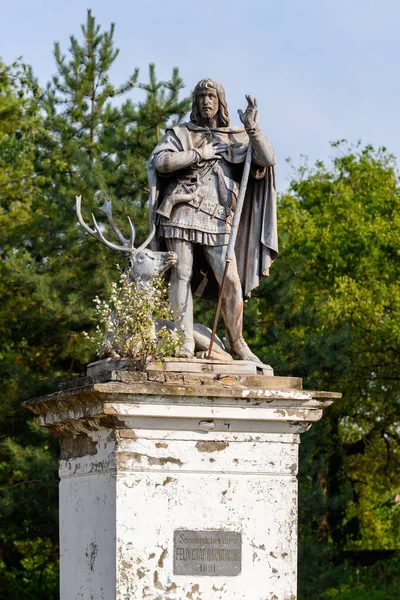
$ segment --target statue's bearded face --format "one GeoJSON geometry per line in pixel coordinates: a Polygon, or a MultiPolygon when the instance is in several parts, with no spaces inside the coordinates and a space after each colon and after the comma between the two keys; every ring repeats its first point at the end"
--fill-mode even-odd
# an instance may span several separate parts
{"type": "Polygon", "coordinates": [[[215,118],[218,112],[219,106],[219,101],[216,89],[210,88],[206,88],[199,91],[197,97],[198,110],[202,119],[207,121],[215,118]]]}

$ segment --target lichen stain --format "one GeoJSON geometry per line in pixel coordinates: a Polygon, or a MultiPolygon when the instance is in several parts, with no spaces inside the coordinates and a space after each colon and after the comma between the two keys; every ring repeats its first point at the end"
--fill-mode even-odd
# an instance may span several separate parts
{"type": "Polygon", "coordinates": [[[98,453],[98,443],[93,441],[89,435],[85,433],[74,436],[64,437],[61,438],[61,453],[60,458],[63,460],[68,460],[85,456],[92,456],[98,453]]]}
{"type": "Polygon", "coordinates": [[[89,566],[91,572],[93,572],[94,568],[95,561],[99,550],[98,546],[95,542],[91,542],[88,547],[85,553],[89,566]]]}
{"type": "Polygon", "coordinates": [[[192,589],[186,595],[186,597],[190,600],[195,600],[193,595],[199,592],[200,588],[199,584],[194,584],[196,585],[192,585],[192,589]]]}
{"type": "Polygon", "coordinates": [[[133,440],[133,441],[137,440],[137,436],[134,430],[130,429],[120,429],[118,431],[120,438],[133,440]]]}
{"type": "MultiPolygon", "coordinates": [[[[154,587],[157,589],[162,590],[167,593],[177,589],[177,584],[176,586],[175,582],[171,582],[168,586],[164,587],[160,581],[158,571],[155,571],[154,574],[153,579],[154,587]]],[[[166,600],[166,597],[164,597],[165,599],[166,600]]]]}
{"type": "Polygon", "coordinates": [[[179,459],[172,457],[153,457],[147,456],[150,465],[160,465],[162,466],[169,463],[176,464],[180,466],[184,463],[179,459]]]}
{"type": "Polygon", "coordinates": [[[269,555],[274,558],[278,558],[277,557],[273,552],[270,552],[269,555]]]}
{"type": "Polygon", "coordinates": [[[258,548],[262,550],[265,550],[265,545],[264,544],[260,544],[258,548]]]}
{"type": "Polygon", "coordinates": [[[137,569],[136,573],[138,578],[141,579],[144,577],[145,577],[145,570],[142,568],[138,569],[137,569]]]}
{"type": "Polygon", "coordinates": [[[215,461],[215,459],[214,458],[210,458],[209,461],[210,463],[214,463],[215,461]]]}
{"type": "Polygon", "coordinates": [[[149,465],[159,465],[163,466],[169,463],[176,465],[182,466],[183,462],[179,458],[175,458],[172,456],[160,456],[162,457],[154,456],[150,456],[147,454],[141,454],[138,452],[132,452],[130,455],[135,461],[141,463],[143,458],[147,458],[149,465]]]}
{"type": "Polygon", "coordinates": [[[163,549],[163,550],[158,561],[158,567],[161,568],[164,566],[164,561],[167,555],[168,555],[168,551],[167,549],[163,549]]]}
{"type": "Polygon", "coordinates": [[[136,480],[131,483],[126,482],[128,481],[123,481],[123,485],[128,489],[132,489],[141,482],[140,480],[136,480]]]}
{"type": "Polygon", "coordinates": [[[211,441],[207,442],[203,441],[200,441],[196,443],[196,447],[199,452],[211,453],[212,452],[218,452],[223,450],[229,446],[229,443],[225,442],[211,441]]]}
{"type": "Polygon", "coordinates": [[[159,442],[155,444],[155,447],[158,448],[168,448],[168,444],[159,442]]]}
{"type": "Polygon", "coordinates": [[[177,481],[177,479],[173,478],[168,476],[168,477],[163,481],[162,486],[165,486],[171,483],[173,483],[177,481]]]}
{"type": "Polygon", "coordinates": [[[214,585],[213,584],[212,590],[215,591],[223,591],[225,586],[225,584],[222,584],[224,585],[220,588],[218,588],[214,585]]]}
{"type": "Polygon", "coordinates": [[[109,414],[108,415],[100,417],[99,420],[99,424],[103,427],[107,429],[113,429],[117,427],[121,428],[125,428],[126,427],[125,422],[118,418],[109,414]]]}
{"type": "Polygon", "coordinates": [[[120,580],[127,583],[128,581],[128,575],[125,570],[121,569],[120,574],[120,580]]]}
{"type": "Polygon", "coordinates": [[[130,455],[135,461],[141,463],[143,455],[135,452],[130,455]]]}
{"type": "Polygon", "coordinates": [[[294,463],[290,466],[290,471],[292,474],[296,474],[297,470],[297,465],[298,464],[294,463]]]}
{"type": "Polygon", "coordinates": [[[163,590],[163,587],[159,579],[158,572],[159,571],[155,571],[154,574],[153,579],[154,587],[158,589],[163,590]]]}
{"type": "Polygon", "coordinates": [[[297,410],[290,409],[286,409],[286,413],[288,417],[295,417],[299,416],[300,412],[297,410]]]}
{"type": "Polygon", "coordinates": [[[151,553],[149,556],[149,560],[155,558],[156,554],[155,556],[155,553],[151,553]]]}
{"type": "Polygon", "coordinates": [[[180,465],[180,467],[184,463],[179,459],[172,457],[154,457],[147,455],[134,452],[129,455],[137,462],[141,463],[143,458],[147,458],[149,465],[160,465],[162,466],[169,463],[180,465]]]}

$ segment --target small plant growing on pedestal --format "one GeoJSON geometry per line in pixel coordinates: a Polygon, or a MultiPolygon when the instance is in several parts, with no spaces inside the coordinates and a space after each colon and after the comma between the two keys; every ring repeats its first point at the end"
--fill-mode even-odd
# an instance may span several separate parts
{"type": "Polygon", "coordinates": [[[107,301],[96,297],[94,300],[99,321],[93,336],[84,331],[84,335],[96,345],[96,349],[100,358],[130,358],[136,370],[144,370],[151,361],[160,357],[171,357],[179,355],[181,348],[181,336],[179,332],[170,329],[163,323],[172,319],[172,315],[168,300],[166,285],[161,275],[156,275],[144,286],[138,281],[131,281],[126,274],[122,273],[119,282],[112,283],[111,298],[107,301]]]}

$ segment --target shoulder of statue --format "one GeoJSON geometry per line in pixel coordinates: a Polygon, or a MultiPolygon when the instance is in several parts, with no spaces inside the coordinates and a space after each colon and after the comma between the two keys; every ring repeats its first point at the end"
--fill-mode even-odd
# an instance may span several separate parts
{"type": "Polygon", "coordinates": [[[192,133],[192,132],[201,130],[201,128],[195,129],[190,126],[192,125],[196,126],[190,122],[183,122],[185,123],[180,123],[172,127],[167,128],[164,135],[169,135],[173,134],[180,140],[184,139],[192,133]]]}
{"type": "Polygon", "coordinates": [[[175,131],[178,130],[191,129],[191,126],[196,127],[197,127],[195,124],[190,121],[185,122],[181,123],[180,123],[168,129],[171,129],[175,131]]]}

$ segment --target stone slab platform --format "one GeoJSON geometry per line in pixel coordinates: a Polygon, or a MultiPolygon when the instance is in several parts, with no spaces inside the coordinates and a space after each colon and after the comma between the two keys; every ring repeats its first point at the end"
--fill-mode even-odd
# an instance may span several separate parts
{"type": "MultiPolygon", "coordinates": [[[[164,358],[149,363],[144,370],[147,372],[156,372],[197,373],[226,374],[241,375],[239,374],[261,375],[274,376],[273,368],[268,365],[251,361],[239,360],[225,361],[213,359],[187,358],[164,358]]],[[[93,376],[105,371],[120,370],[139,370],[130,358],[119,359],[107,358],[89,364],[87,368],[87,376],[93,376]]]]}
{"type": "Polygon", "coordinates": [[[167,384],[168,389],[178,385],[184,385],[190,395],[189,387],[202,386],[202,394],[209,388],[220,393],[224,389],[237,387],[261,390],[302,390],[302,379],[297,377],[286,377],[274,376],[271,368],[266,365],[262,367],[251,361],[234,361],[230,363],[204,359],[176,359],[170,358],[148,364],[146,371],[133,370],[135,366],[130,359],[106,359],[92,363],[87,367],[87,375],[62,383],[58,387],[59,391],[72,390],[96,384],[116,382],[128,384],[146,384],[146,390],[149,385],[156,389],[153,384],[167,384]]]}

